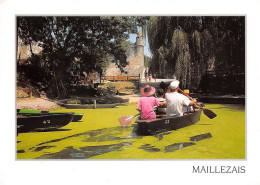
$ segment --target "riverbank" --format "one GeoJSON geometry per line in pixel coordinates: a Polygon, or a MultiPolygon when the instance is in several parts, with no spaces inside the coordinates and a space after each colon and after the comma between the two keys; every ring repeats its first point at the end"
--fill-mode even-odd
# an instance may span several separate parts
{"type": "MultiPolygon", "coordinates": [[[[62,107],[57,104],[54,100],[38,98],[32,97],[34,98],[18,98],[17,101],[17,109],[21,109],[36,110],[41,110],[45,111],[61,109],[62,107]]],[[[139,99],[142,96],[139,94],[128,94],[124,95],[115,95],[115,97],[120,98],[121,98],[124,100],[129,102],[130,103],[137,103],[139,99]]]]}
{"type": "Polygon", "coordinates": [[[17,101],[17,107],[15,108],[20,109],[37,110],[41,110],[45,111],[52,110],[60,109],[61,107],[55,102],[51,100],[47,99],[38,98],[32,97],[34,98],[18,98],[17,101]]]}

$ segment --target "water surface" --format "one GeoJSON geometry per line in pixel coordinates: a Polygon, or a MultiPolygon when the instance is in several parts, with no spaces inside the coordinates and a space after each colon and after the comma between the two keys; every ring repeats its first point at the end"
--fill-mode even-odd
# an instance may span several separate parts
{"type": "Polygon", "coordinates": [[[206,104],[206,107],[218,115],[215,119],[210,119],[202,113],[200,121],[194,125],[176,130],[159,133],[152,136],[143,136],[137,135],[135,131],[137,126],[133,121],[131,125],[127,127],[122,127],[118,121],[118,118],[124,115],[134,115],[137,113],[135,109],[136,104],[127,104],[127,106],[121,106],[109,109],[64,109],[56,111],[84,113],[83,119],[79,122],[72,122],[64,127],[53,131],[43,132],[20,133],[17,137],[17,159],[245,159],[245,108],[243,105],[215,104],[206,104]]]}

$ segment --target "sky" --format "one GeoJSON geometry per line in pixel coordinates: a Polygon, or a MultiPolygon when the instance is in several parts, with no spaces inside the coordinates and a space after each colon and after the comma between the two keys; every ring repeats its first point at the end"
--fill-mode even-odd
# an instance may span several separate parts
{"type": "MultiPolygon", "coordinates": [[[[144,54],[150,57],[151,57],[151,53],[149,49],[148,38],[147,36],[146,39],[144,50],[144,54]]],[[[133,43],[135,43],[136,42],[136,38],[137,34],[130,34],[130,36],[129,41],[133,43]]]]}

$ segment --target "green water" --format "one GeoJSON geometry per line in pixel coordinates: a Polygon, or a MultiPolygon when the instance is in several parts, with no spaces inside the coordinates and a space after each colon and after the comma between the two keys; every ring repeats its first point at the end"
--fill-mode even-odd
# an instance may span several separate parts
{"type": "Polygon", "coordinates": [[[243,105],[215,104],[206,104],[206,107],[218,115],[215,119],[210,119],[202,113],[200,121],[194,125],[177,130],[158,134],[153,136],[138,136],[133,131],[136,125],[133,121],[131,126],[124,128],[121,126],[117,119],[124,115],[134,115],[137,113],[135,109],[136,104],[127,104],[127,105],[109,109],[61,109],[56,111],[84,113],[83,119],[79,122],[72,122],[56,131],[42,132],[22,133],[17,136],[17,159],[245,159],[245,108],[243,105]],[[205,137],[198,139],[194,139],[196,135],[201,135],[205,137]]]}

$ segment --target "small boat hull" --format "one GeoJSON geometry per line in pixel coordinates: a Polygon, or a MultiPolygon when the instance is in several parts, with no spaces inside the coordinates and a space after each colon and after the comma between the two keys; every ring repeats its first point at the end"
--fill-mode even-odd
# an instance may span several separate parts
{"type": "MultiPolygon", "coordinates": [[[[63,112],[57,112],[48,111],[34,110],[18,109],[17,108],[17,113],[21,115],[24,114],[30,113],[33,114],[31,113],[46,114],[55,114],[60,113],[62,114],[63,112]]],[[[84,114],[82,114],[71,112],[65,112],[63,113],[66,113],[73,114],[72,121],[72,122],[76,122],[81,120],[83,118],[84,114]]]]}
{"type": "MultiPolygon", "coordinates": [[[[62,106],[68,109],[93,109],[95,108],[93,104],[63,104],[62,106]]],[[[113,108],[117,106],[117,104],[96,104],[96,109],[105,108],[113,108]]]]}
{"type": "Polygon", "coordinates": [[[22,114],[18,114],[17,117],[17,123],[18,133],[36,131],[43,130],[47,130],[59,128],[64,126],[70,123],[72,119],[73,115],[72,113],[59,113],[45,114],[41,113],[39,114],[35,113],[29,114],[24,113],[22,114]]]}
{"type": "Polygon", "coordinates": [[[77,113],[73,114],[72,122],[76,122],[81,120],[82,119],[84,114],[80,114],[77,113]]]}
{"type": "Polygon", "coordinates": [[[135,122],[138,124],[137,130],[138,134],[147,135],[152,135],[160,132],[174,130],[188,126],[189,126],[196,123],[200,120],[201,112],[201,110],[196,110],[196,111],[180,117],[176,117],[168,118],[167,117],[159,119],[151,120],[140,120],[138,117],[135,122]]]}

